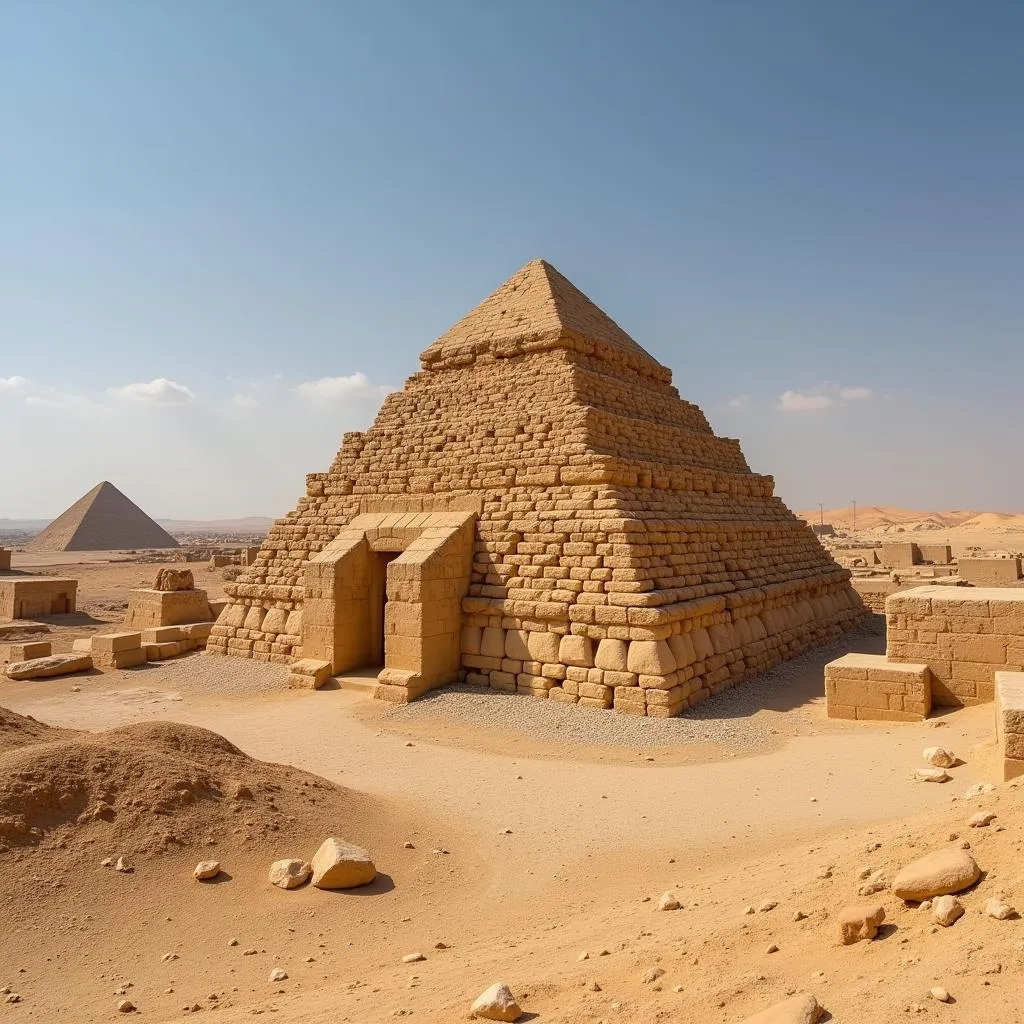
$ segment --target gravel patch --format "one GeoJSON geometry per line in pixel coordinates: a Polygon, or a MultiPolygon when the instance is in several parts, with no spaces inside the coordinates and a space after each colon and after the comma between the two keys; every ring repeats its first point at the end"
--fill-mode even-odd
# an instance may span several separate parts
{"type": "Polygon", "coordinates": [[[384,716],[388,724],[396,727],[428,720],[448,720],[569,746],[625,748],[643,750],[701,745],[722,746],[742,751],[763,749],[777,744],[779,735],[791,735],[810,719],[805,706],[814,698],[824,700],[823,671],[826,663],[852,650],[874,652],[884,648],[884,633],[869,627],[849,634],[835,643],[809,651],[757,678],[729,689],[673,719],[639,718],[610,711],[583,709],[526,695],[509,694],[478,687],[454,686],[433,692],[410,704],[397,706],[384,716]],[[757,715],[767,708],[787,715],[757,715]]]}
{"type": "Polygon", "coordinates": [[[197,653],[161,662],[151,662],[137,668],[121,670],[116,674],[118,681],[146,682],[165,687],[173,687],[184,693],[236,694],[257,695],[287,689],[288,666],[232,657],[208,656],[197,653]]]}

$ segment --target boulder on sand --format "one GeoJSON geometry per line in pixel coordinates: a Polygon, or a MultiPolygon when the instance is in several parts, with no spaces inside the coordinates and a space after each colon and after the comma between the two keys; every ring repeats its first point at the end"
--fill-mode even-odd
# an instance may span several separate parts
{"type": "Polygon", "coordinates": [[[963,891],[980,878],[980,869],[971,855],[962,849],[949,848],[932,852],[914,861],[902,869],[893,881],[892,888],[895,895],[905,900],[918,902],[938,896],[963,891]]]}
{"type": "Polygon", "coordinates": [[[286,890],[294,889],[302,885],[309,879],[312,869],[310,863],[297,859],[284,859],[273,862],[269,871],[269,880],[271,884],[286,890]]]}
{"type": "Polygon", "coordinates": [[[313,886],[323,889],[331,890],[358,887],[372,882],[376,876],[375,866],[368,852],[359,847],[335,837],[328,837],[311,860],[313,886]]]}
{"type": "Polygon", "coordinates": [[[472,1016],[495,1021],[514,1022],[521,1016],[522,1011],[511,991],[506,985],[498,983],[491,986],[480,995],[473,1003],[470,1011],[472,1016]]]}
{"type": "Polygon", "coordinates": [[[744,1019],[740,1024],[816,1024],[820,1017],[822,1010],[812,993],[802,992],[744,1019]]]}

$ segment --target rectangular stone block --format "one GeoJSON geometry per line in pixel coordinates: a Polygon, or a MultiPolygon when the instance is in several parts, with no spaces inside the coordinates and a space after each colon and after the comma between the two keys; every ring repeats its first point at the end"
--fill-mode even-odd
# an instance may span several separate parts
{"type": "Polygon", "coordinates": [[[49,656],[52,652],[51,641],[31,641],[0,645],[0,663],[21,662],[49,656]]]}
{"type": "Polygon", "coordinates": [[[97,634],[92,637],[92,649],[94,654],[107,655],[120,652],[138,649],[142,643],[142,632],[128,631],[108,634],[97,634]]]}

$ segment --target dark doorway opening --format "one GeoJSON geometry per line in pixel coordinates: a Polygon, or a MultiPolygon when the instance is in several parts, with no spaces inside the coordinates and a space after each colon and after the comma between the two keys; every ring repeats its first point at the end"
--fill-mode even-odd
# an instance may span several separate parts
{"type": "Polygon", "coordinates": [[[385,616],[387,601],[387,565],[401,555],[401,552],[374,552],[373,575],[370,597],[371,665],[383,665],[385,661],[385,616]]]}

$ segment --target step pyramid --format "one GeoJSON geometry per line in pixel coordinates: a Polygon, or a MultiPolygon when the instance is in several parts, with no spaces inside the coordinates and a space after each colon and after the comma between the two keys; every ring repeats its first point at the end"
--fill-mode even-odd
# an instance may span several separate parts
{"type": "Polygon", "coordinates": [[[103,481],[89,491],[26,545],[26,550],[47,551],[133,550],[149,548],[178,548],[177,541],[111,483],[103,481]]]}
{"type": "Polygon", "coordinates": [[[215,626],[208,651],[283,662],[299,657],[327,662],[334,673],[358,667],[376,648],[356,635],[380,628],[369,596],[386,587],[379,696],[401,701],[455,678],[494,688],[639,715],[668,716],[819,643],[832,640],[866,613],[848,578],[802,522],[774,494],[773,478],[751,472],[736,440],[717,437],[699,407],[680,398],[670,373],[549,263],[529,263],[421,354],[421,369],[385,401],[371,429],[347,434],[329,471],[311,474],[296,508],[272,528],[254,565],[227,590],[232,602],[215,626]],[[401,552],[383,570],[374,557],[401,552]]]}

